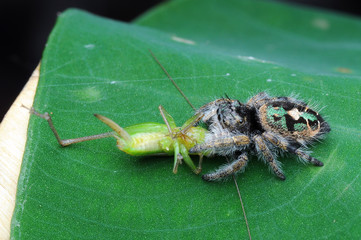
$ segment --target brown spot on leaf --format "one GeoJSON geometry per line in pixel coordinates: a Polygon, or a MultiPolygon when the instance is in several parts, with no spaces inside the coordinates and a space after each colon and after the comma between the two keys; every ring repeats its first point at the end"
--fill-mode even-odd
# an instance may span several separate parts
{"type": "Polygon", "coordinates": [[[336,68],[336,71],[342,73],[349,74],[353,72],[351,69],[343,67],[340,67],[336,68]]]}

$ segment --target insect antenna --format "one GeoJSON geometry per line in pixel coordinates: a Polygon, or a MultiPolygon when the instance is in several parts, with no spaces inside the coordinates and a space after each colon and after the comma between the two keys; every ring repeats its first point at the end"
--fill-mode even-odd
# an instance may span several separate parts
{"type": "Polygon", "coordinates": [[[240,191],[238,185],[237,181],[236,180],[235,174],[232,175],[232,176],[236,187],[239,198],[241,204],[244,217],[247,229],[248,235],[250,240],[252,239],[251,236],[251,234],[247,218],[243,202],[240,191]]]}
{"type": "MultiPolygon", "coordinates": [[[[193,110],[197,110],[196,109],[191,103],[189,100],[175,82],[164,67],[163,66],[156,57],[150,49],[149,51],[154,59],[162,69],[167,76],[172,82],[173,84],[181,94],[188,103],[192,108],[193,110]]],[[[236,180],[235,174],[232,174],[233,178],[237,191],[241,205],[248,233],[249,239],[252,240],[249,226],[247,219],[245,210],[241,195],[238,184],[236,180]]],[[[225,94],[228,100],[230,100],[230,98],[225,94]]],[[[226,98],[222,97],[223,100],[226,98]]],[[[167,126],[168,128],[170,127],[168,126],[167,126]]],[[[199,115],[198,117],[200,117],[199,115]]],[[[228,159],[227,160],[228,162],[228,159]]]]}
{"type": "Polygon", "coordinates": [[[191,103],[188,98],[187,98],[183,92],[172,78],[165,68],[163,66],[156,57],[150,49],[149,51],[154,59],[158,64],[167,76],[172,82],[173,84],[183,97],[192,108],[195,112],[196,109],[191,103]]]}
{"type": "Polygon", "coordinates": [[[175,138],[173,130],[170,124],[171,123],[169,122],[174,120],[170,118],[170,116],[165,110],[162,105],[159,105],[158,109],[160,110],[160,113],[167,127],[168,131],[169,132],[172,139],[174,139],[175,138]]]}

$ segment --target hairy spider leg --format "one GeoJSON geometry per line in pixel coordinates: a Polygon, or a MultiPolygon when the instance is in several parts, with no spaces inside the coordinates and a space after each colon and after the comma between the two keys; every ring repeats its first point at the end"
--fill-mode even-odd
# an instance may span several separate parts
{"type": "Polygon", "coordinates": [[[93,140],[105,138],[114,136],[114,132],[110,132],[94,135],[71,139],[61,139],[53,123],[50,115],[46,112],[42,114],[36,111],[33,107],[29,108],[23,105],[21,106],[27,109],[28,109],[30,113],[35,115],[46,120],[48,123],[53,133],[59,144],[63,147],[69,146],[70,145],[76,143],[93,140]]]}
{"type": "MultiPolygon", "coordinates": [[[[219,136],[210,141],[203,144],[198,144],[189,150],[190,153],[209,152],[215,151],[221,155],[227,155],[231,152],[238,148],[238,149],[250,143],[250,139],[245,135],[237,135],[235,136],[219,137],[219,136]],[[228,150],[232,148],[234,150],[228,150]]],[[[224,165],[224,166],[212,173],[206,174],[201,177],[207,181],[213,181],[230,175],[242,171],[248,163],[248,157],[244,153],[234,161],[229,164],[224,165]]]]}
{"type": "Polygon", "coordinates": [[[298,148],[296,148],[292,146],[290,146],[289,149],[290,152],[294,152],[297,155],[302,159],[304,159],[309,162],[315,166],[322,166],[324,165],[323,162],[322,162],[315,158],[311,156],[305,152],[298,148]]]}
{"type": "Polygon", "coordinates": [[[248,136],[241,134],[233,136],[219,136],[215,137],[210,141],[208,141],[202,144],[198,144],[189,150],[190,153],[193,153],[204,152],[208,150],[213,150],[213,148],[215,152],[221,152],[223,148],[224,149],[235,147],[241,147],[250,143],[250,140],[248,136]]]}
{"type": "Polygon", "coordinates": [[[264,140],[263,140],[261,135],[255,135],[253,138],[253,140],[256,146],[256,148],[259,153],[263,158],[268,165],[269,165],[271,169],[281,180],[285,180],[285,175],[284,175],[280,166],[280,164],[273,155],[271,151],[269,149],[264,140]]]}
{"type": "Polygon", "coordinates": [[[182,137],[190,128],[195,122],[198,118],[198,117],[193,121],[191,121],[188,125],[184,126],[183,130],[187,129],[183,132],[182,130],[178,131],[177,131],[175,122],[171,115],[164,109],[162,105],[160,105],[159,110],[164,121],[168,129],[168,130],[173,142],[174,152],[174,160],[173,173],[177,173],[178,167],[182,162],[182,160],[191,168],[194,173],[199,174],[201,170],[201,169],[196,167],[193,162],[188,153],[188,151],[186,147],[182,144],[178,138],[182,137]]]}
{"type": "Polygon", "coordinates": [[[253,106],[257,107],[257,108],[262,105],[266,103],[264,102],[270,98],[268,94],[264,92],[261,92],[257,94],[250,99],[249,100],[246,105],[253,106]]]}
{"type": "Polygon", "coordinates": [[[246,153],[242,153],[238,158],[232,162],[224,165],[215,171],[204,175],[202,177],[203,180],[209,181],[213,181],[221,179],[229,176],[236,173],[241,172],[244,170],[248,162],[248,158],[246,153]]]}
{"type": "Polygon", "coordinates": [[[275,146],[280,148],[284,150],[285,151],[295,154],[303,160],[304,160],[316,166],[323,166],[323,163],[317,159],[311,156],[299,148],[296,147],[290,144],[284,139],[282,139],[278,137],[274,134],[268,131],[262,134],[262,136],[275,146]]]}

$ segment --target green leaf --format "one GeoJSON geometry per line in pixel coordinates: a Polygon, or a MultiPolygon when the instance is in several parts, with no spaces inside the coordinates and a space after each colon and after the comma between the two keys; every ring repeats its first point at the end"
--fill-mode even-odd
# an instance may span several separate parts
{"type": "MultiPolygon", "coordinates": [[[[152,50],[194,105],[198,107],[225,94],[243,101],[258,92],[266,90],[274,96],[296,94],[321,108],[327,106],[321,113],[326,116],[333,130],[323,142],[312,147],[313,155],[323,161],[325,166],[320,168],[299,163],[294,156],[286,156],[279,159],[283,164],[287,180],[279,181],[256,157],[252,157],[246,172],[237,176],[244,202],[253,239],[285,239],[354,238],[361,235],[359,226],[361,218],[360,151],[360,54],[361,24],[359,19],[322,12],[291,7],[271,2],[198,0],[194,1],[172,1],[157,8],[136,21],[137,25],[129,25],[102,18],[77,10],[69,10],[61,14],[47,44],[42,60],[41,75],[34,107],[41,112],[53,112],[53,121],[63,138],[73,138],[105,132],[109,129],[91,115],[97,113],[110,118],[123,127],[144,122],[163,122],[157,107],[162,104],[180,126],[194,113],[153,59],[148,50],[152,50]]],[[[117,150],[114,139],[102,139],[63,148],[59,147],[45,121],[34,116],[30,120],[27,146],[20,175],[15,211],[12,222],[12,239],[112,239],[135,238],[247,239],[247,233],[237,193],[233,181],[206,183],[184,165],[179,167],[177,176],[172,173],[172,157],[131,157],[117,150]]],[[[204,159],[203,172],[208,172],[225,162],[222,158],[204,159]]]]}

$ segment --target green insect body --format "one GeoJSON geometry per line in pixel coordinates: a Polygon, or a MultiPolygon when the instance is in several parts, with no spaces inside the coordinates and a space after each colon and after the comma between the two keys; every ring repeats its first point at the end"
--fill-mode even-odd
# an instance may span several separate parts
{"type": "MultiPolygon", "coordinates": [[[[173,172],[176,173],[179,163],[183,160],[197,175],[200,171],[201,167],[196,167],[188,154],[189,149],[200,143],[204,142],[205,137],[207,130],[201,127],[195,127],[191,126],[194,118],[192,118],[188,121],[180,128],[176,127],[173,118],[168,114],[166,124],[154,123],[144,123],[122,128],[106,117],[99,115],[95,116],[112,128],[115,132],[114,136],[117,140],[117,147],[122,151],[130,155],[137,156],[162,155],[174,155],[174,163],[173,172]]],[[[203,156],[203,153],[192,153],[195,155],[203,156]]],[[[165,110],[161,110],[167,114],[165,110]]]]}
{"type": "Polygon", "coordinates": [[[176,173],[179,165],[183,160],[197,175],[201,170],[201,165],[203,156],[208,154],[201,152],[191,154],[200,156],[199,167],[195,166],[189,155],[189,150],[197,144],[202,144],[205,140],[205,135],[209,131],[201,127],[194,127],[193,125],[198,122],[202,116],[196,115],[186,121],[182,127],[177,127],[174,120],[168,112],[161,106],[158,107],[165,123],[166,124],[156,123],[143,123],[130,126],[123,128],[109,118],[98,114],[94,114],[97,118],[110,127],[114,132],[103,133],[101,134],[72,139],[61,139],[54,126],[49,113],[40,114],[31,107],[30,112],[48,121],[49,125],[60,145],[64,147],[75,143],[109,137],[114,137],[117,141],[117,147],[122,151],[130,155],[137,156],[162,155],[174,155],[174,161],[173,172],[176,173]]]}
{"type": "Polygon", "coordinates": [[[165,124],[153,123],[143,123],[123,128],[128,133],[130,138],[126,139],[124,138],[120,138],[116,136],[117,140],[117,147],[122,151],[130,155],[137,156],[144,156],[148,155],[166,153],[170,155],[174,153],[172,146],[172,140],[165,124]]]}
{"type": "MultiPolygon", "coordinates": [[[[155,123],[143,123],[123,128],[130,135],[130,139],[121,138],[117,138],[117,147],[128,154],[135,156],[142,156],[156,154],[160,154],[164,153],[170,155],[174,155],[174,139],[171,137],[167,127],[165,124],[155,123]]],[[[192,127],[186,132],[184,136],[180,135],[176,137],[180,144],[184,145],[186,149],[190,149],[198,143],[203,143],[206,130],[200,127],[192,127]]]]}

